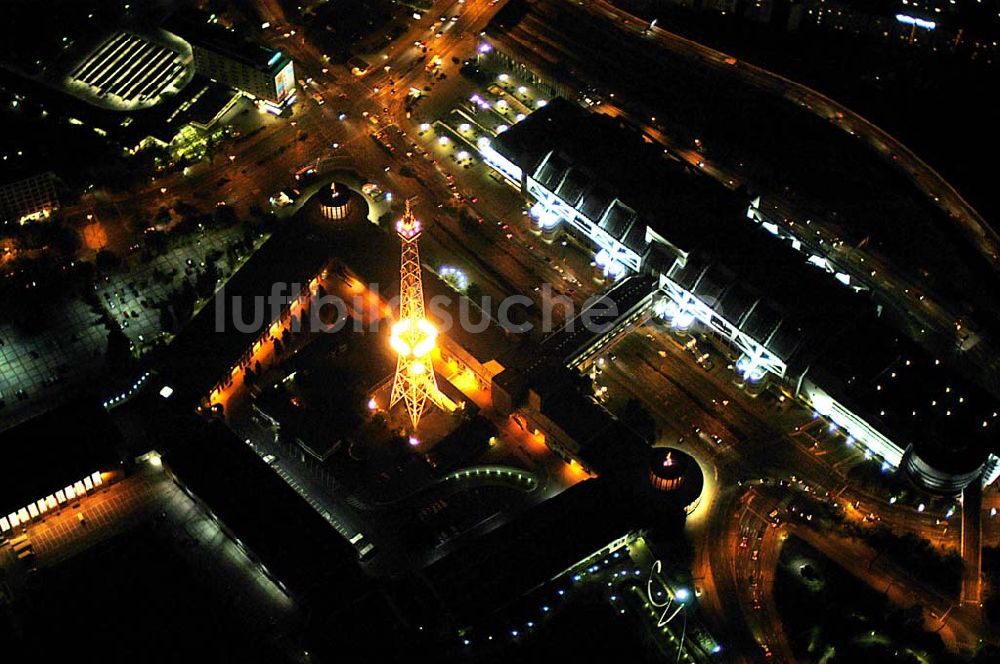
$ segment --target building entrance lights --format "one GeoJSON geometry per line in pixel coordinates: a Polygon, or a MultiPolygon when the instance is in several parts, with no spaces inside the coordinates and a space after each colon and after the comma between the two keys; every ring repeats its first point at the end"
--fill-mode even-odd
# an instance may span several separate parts
{"type": "Polygon", "coordinates": [[[762,365],[760,356],[756,354],[752,355],[742,354],[738,359],[736,363],[736,370],[744,379],[754,383],[758,382],[764,378],[767,373],[767,369],[762,365]]]}
{"type": "Polygon", "coordinates": [[[557,226],[561,220],[560,214],[542,201],[537,201],[529,211],[529,215],[536,220],[537,225],[543,230],[552,230],[557,226]]]}
{"type": "Polygon", "coordinates": [[[672,299],[668,298],[663,298],[654,308],[655,313],[663,319],[671,324],[671,327],[680,331],[686,331],[695,322],[695,315],[672,299]]]}
{"type": "Polygon", "coordinates": [[[617,279],[624,275],[626,271],[626,267],[612,252],[607,249],[602,249],[595,257],[595,264],[601,268],[605,277],[613,279],[617,279]]]}

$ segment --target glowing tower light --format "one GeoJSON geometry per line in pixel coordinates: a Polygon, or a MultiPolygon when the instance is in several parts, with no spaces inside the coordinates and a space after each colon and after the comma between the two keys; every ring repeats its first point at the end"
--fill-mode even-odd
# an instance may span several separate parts
{"type": "Polygon", "coordinates": [[[436,345],[437,331],[425,316],[419,249],[419,239],[422,229],[421,224],[412,213],[408,200],[403,218],[395,226],[402,243],[400,275],[400,318],[391,328],[390,346],[397,354],[397,365],[389,408],[403,399],[415,431],[429,399],[436,402],[438,391],[432,363],[432,353],[436,345]]]}

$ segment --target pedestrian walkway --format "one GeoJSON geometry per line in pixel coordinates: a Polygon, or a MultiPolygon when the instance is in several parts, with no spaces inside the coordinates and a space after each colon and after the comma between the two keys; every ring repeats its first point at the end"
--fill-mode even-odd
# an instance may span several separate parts
{"type": "Polygon", "coordinates": [[[978,607],[982,600],[982,484],[976,479],[963,492],[961,534],[961,552],[963,563],[963,575],[961,595],[962,603],[978,607]]]}

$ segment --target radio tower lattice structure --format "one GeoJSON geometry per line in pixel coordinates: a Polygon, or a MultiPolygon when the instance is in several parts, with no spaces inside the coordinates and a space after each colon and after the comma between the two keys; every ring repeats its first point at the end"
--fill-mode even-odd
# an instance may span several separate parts
{"type": "Polygon", "coordinates": [[[437,331],[425,316],[419,248],[419,240],[422,230],[421,224],[412,213],[408,199],[403,218],[397,222],[396,229],[401,241],[400,290],[400,318],[392,327],[390,344],[397,354],[397,365],[390,402],[390,408],[400,401],[404,401],[415,431],[428,401],[437,401],[438,390],[432,362],[432,353],[435,347],[437,331]]]}

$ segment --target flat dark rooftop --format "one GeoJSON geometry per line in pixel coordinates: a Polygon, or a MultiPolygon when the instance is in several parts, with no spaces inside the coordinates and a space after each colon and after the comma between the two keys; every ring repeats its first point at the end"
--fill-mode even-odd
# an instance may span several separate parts
{"type": "Polygon", "coordinates": [[[439,473],[446,473],[472,461],[489,449],[489,439],[497,434],[496,426],[489,420],[482,416],[478,415],[465,420],[455,429],[435,444],[428,455],[432,464],[439,473]]]}
{"type": "MultiPolygon", "coordinates": [[[[560,389],[542,397],[540,412],[559,425],[561,429],[584,450],[592,440],[599,438],[612,424],[613,418],[589,397],[584,395],[574,386],[560,389]]],[[[560,381],[546,374],[545,379],[538,382],[545,384],[551,380],[556,383],[560,381]]]]}
{"type": "Polygon", "coordinates": [[[164,29],[178,36],[192,44],[218,53],[257,69],[274,71],[276,74],[289,59],[283,56],[272,63],[275,54],[279,52],[261,44],[249,41],[238,34],[217,23],[209,23],[209,15],[191,8],[184,8],[171,15],[163,25],[164,29]]]}
{"type": "MultiPolygon", "coordinates": [[[[229,661],[244,664],[289,664],[297,659],[282,649],[267,632],[259,629],[264,611],[280,625],[281,615],[270,605],[259,602],[248,612],[236,602],[250,594],[224,585],[227,575],[212,578],[218,566],[231,564],[224,554],[193,556],[186,546],[191,544],[190,535],[182,529],[164,528],[161,523],[146,522],[113,535],[114,528],[55,566],[47,565],[33,574],[28,597],[18,603],[16,628],[3,631],[8,653],[31,653],[36,660],[51,662],[61,659],[69,642],[80,652],[101,652],[101,661],[110,664],[142,661],[146,663],[229,661]],[[80,597],[88,597],[86,610],[75,612],[72,620],[65,620],[65,608],[78,602],[80,597]],[[53,624],[60,624],[58,638],[52,632],[53,624]]],[[[12,625],[11,612],[4,612],[0,625],[12,625]]]]}
{"type": "Polygon", "coordinates": [[[540,412],[554,422],[579,445],[578,457],[590,468],[602,474],[618,474],[634,470],[645,457],[648,444],[595,400],[588,393],[590,383],[577,373],[562,366],[550,366],[527,375],[530,387],[540,398],[540,412]]]}
{"type": "Polygon", "coordinates": [[[233,324],[233,302],[241,301],[243,320],[251,319],[256,297],[263,297],[265,322],[270,323],[270,306],[266,303],[274,284],[281,283],[288,287],[292,284],[306,285],[327,263],[333,255],[330,238],[323,234],[312,234],[307,228],[297,232],[287,227],[293,220],[275,232],[171,342],[162,372],[180,397],[194,406],[207,396],[212,387],[225,376],[251,346],[263,329],[243,332],[233,324]],[[221,327],[216,322],[217,310],[224,312],[221,327]]]}
{"type": "Polygon", "coordinates": [[[95,472],[117,469],[122,459],[118,451],[122,442],[121,435],[107,412],[96,399],[84,397],[56,408],[0,434],[0,454],[7,470],[0,485],[0,513],[22,508],[28,504],[76,482],[95,472]]]}
{"type": "Polygon", "coordinates": [[[943,469],[957,471],[981,463],[986,451],[997,451],[1000,434],[1000,403],[983,389],[960,375],[944,360],[931,355],[905,336],[891,332],[886,324],[870,317],[854,322],[821,351],[809,374],[815,381],[819,375],[825,378],[819,383],[833,396],[880,426],[902,447],[912,443],[917,447],[922,457],[943,469]]]}
{"type": "MultiPolygon", "coordinates": [[[[832,275],[807,263],[804,256],[746,219],[748,196],[727,189],[676,160],[665,157],[662,149],[651,144],[637,129],[616,118],[587,111],[559,97],[496,138],[496,149],[527,171],[549,182],[561,196],[590,218],[603,216],[603,210],[622,217],[622,229],[632,223],[625,218],[634,211],[634,219],[648,226],[687,259],[675,280],[693,290],[698,286],[698,295],[743,329],[741,322],[755,310],[751,335],[761,341],[773,337],[779,353],[787,360],[805,332],[812,336],[825,334],[835,323],[872,308],[870,304],[835,281],[832,275]],[[618,198],[625,208],[611,202],[618,198]],[[774,336],[780,326],[780,339],[774,336]]],[[[640,242],[646,231],[634,224],[620,236],[624,243],[642,254],[640,242]]],[[[670,258],[657,257],[657,264],[670,264],[670,258]]]]}
{"type": "Polygon", "coordinates": [[[151,136],[169,142],[181,127],[191,121],[207,124],[235,94],[228,87],[196,74],[179,93],[165,97],[162,101],[154,106],[126,112],[99,107],[67,93],[34,80],[19,76],[0,67],[0,88],[30,97],[51,112],[65,118],[75,118],[89,127],[97,127],[107,132],[109,139],[129,148],[133,148],[145,138],[151,136]],[[205,90],[198,100],[185,107],[197,94],[205,90]]]}
{"type": "Polygon", "coordinates": [[[568,323],[545,338],[539,346],[534,363],[529,369],[551,363],[565,363],[567,359],[586,349],[587,346],[611,329],[615,322],[632,310],[653,292],[657,286],[654,277],[633,275],[618,282],[604,295],[591,301],[568,323]]]}
{"type": "Polygon", "coordinates": [[[799,351],[820,343],[829,335],[846,326],[856,317],[866,315],[875,310],[872,302],[836,281],[830,273],[807,263],[804,256],[782,241],[744,219],[738,219],[727,228],[706,226],[702,237],[693,248],[685,265],[669,273],[673,280],[711,306],[713,310],[776,353],[787,362],[799,351]]]}
{"type": "MultiPolygon", "coordinates": [[[[333,585],[336,590],[335,604],[349,603],[361,597],[369,587],[369,581],[360,569],[354,548],[247,445],[219,421],[205,424],[198,434],[180,442],[164,456],[164,464],[180,482],[208,506],[223,524],[293,593],[301,597],[333,585]]],[[[331,598],[317,598],[327,605],[331,598]]]]}
{"type": "Polygon", "coordinates": [[[178,114],[174,119],[171,126],[175,131],[185,124],[192,122],[207,126],[219,113],[222,108],[232,100],[235,94],[233,90],[227,86],[212,81],[197,74],[189,85],[198,95],[192,104],[178,114]]]}
{"type": "Polygon", "coordinates": [[[749,201],[747,196],[724,188],[680,162],[665,155],[662,148],[648,141],[639,130],[614,117],[587,111],[563,98],[556,98],[495,139],[494,147],[527,172],[536,172],[550,151],[554,153],[540,173],[543,180],[564,181],[560,191],[583,211],[604,209],[615,197],[629,207],[643,221],[684,252],[701,237],[707,225],[726,224],[744,214],[749,201]]]}
{"type": "Polygon", "coordinates": [[[547,581],[628,532],[647,524],[644,512],[615,484],[602,477],[579,483],[432,565],[423,572],[424,579],[430,584],[443,607],[463,621],[471,622],[514,601],[533,588],[547,581]]]}

